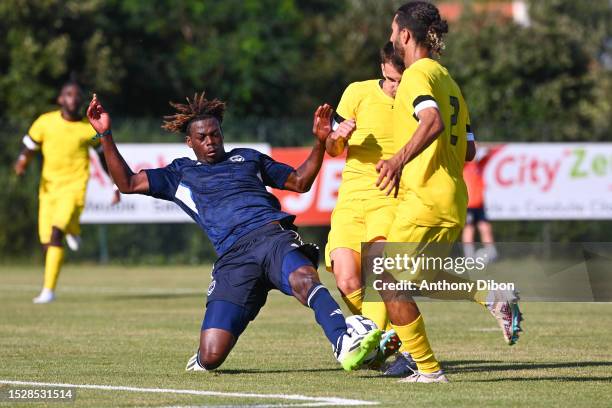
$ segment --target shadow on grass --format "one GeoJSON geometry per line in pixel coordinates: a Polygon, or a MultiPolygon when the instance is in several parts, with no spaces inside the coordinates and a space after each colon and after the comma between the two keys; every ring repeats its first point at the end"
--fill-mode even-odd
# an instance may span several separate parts
{"type": "Polygon", "coordinates": [[[600,377],[595,377],[591,376],[587,377],[581,376],[552,376],[550,377],[515,377],[501,378],[473,380],[469,380],[469,382],[514,382],[537,381],[553,381],[576,382],[603,382],[612,383],[612,377],[608,376],[600,377]]]}
{"type": "MultiPolygon", "coordinates": [[[[612,367],[612,361],[594,361],[560,362],[549,363],[535,362],[531,363],[525,362],[510,363],[497,360],[452,360],[442,362],[443,367],[447,374],[457,374],[486,372],[490,373],[499,372],[510,374],[514,371],[523,370],[536,370],[574,368],[601,367],[612,367]]],[[[596,381],[607,382],[612,382],[612,376],[562,376],[555,375],[551,376],[541,376],[527,377],[523,376],[505,377],[501,378],[499,377],[487,379],[463,380],[470,382],[495,382],[516,381],[520,382],[525,381],[558,381],[581,382],[592,382],[596,381]]],[[[390,378],[380,375],[375,376],[360,376],[363,378],[390,378]]]]}
{"type": "MultiPolygon", "coordinates": [[[[443,364],[445,371],[450,374],[456,374],[478,372],[511,372],[515,370],[536,370],[562,368],[599,367],[612,367],[612,362],[604,361],[569,362],[549,363],[527,363],[523,362],[511,363],[493,360],[454,360],[452,361],[445,361],[443,364]]],[[[273,370],[259,369],[218,369],[213,372],[220,375],[261,374],[305,373],[330,372],[344,372],[339,366],[338,368],[300,369],[277,369],[273,370]]],[[[592,377],[577,376],[571,377],[553,376],[551,377],[522,377],[496,378],[480,380],[470,380],[470,382],[490,382],[513,381],[540,381],[544,380],[555,381],[599,381],[612,382],[612,376],[592,377]]],[[[358,377],[362,378],[391,378],[380,375],[376,375],[374,370],[369,372],[375,375],[365,375],[358,377]]]]}
{"type": "Polygon", "coordinates": [[[319,369],[279,369],[275,370],[257,369],[218,369],[214,371],[214,373],[221,374],[227,374],[231,375],[242,374],[272,374],[295,373],[306,373],[329,372],[343,372],[342,368],[321,368],[319,369]]]}
{"type": "Polygon", "coordinates": [[[538,370],[545,369],[568,368],[601,367],[612,367],[612,361],[587,361],[565,362],[557,362],[551,363],[535,362],[531,363],[527,362],[521,362],[511,363],[493,360],[489,361],[483,360],[452,360],[450,361],[444,361],[443,365],[446,371],[450,373],[459,372],[485,372],[498,371],[521,370],[538,370]]]}

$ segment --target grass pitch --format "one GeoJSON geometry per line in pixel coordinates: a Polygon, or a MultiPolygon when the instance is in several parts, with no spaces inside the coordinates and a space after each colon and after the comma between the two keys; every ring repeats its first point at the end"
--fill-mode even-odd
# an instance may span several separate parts
{"type": "MultiPolygon", "coordinates": [[[[421,307],[426,320],[430,340],[450,379],[450,384],[400,384],[373,371],[344,372],[332,356],[331,348],[315,322],[311,311],[289,297],[273,291],[256,321],[251,324],[224,365],[214,373],[185,373],[184,366],[197,346],[210,272],[210,267],[107,267],[84,265],[67,265],[60,278],[58,301],[49,305],[33,305],[30,300],[39,290],[42,267],[0,266],[0,380],[165,389],[157,392],[126,390],[78,389],[74,407],[259,405],[268,406],[332,406],[331,397],[344,398],[339,403],[348,405],[347,399],[374,402],[384,406],[609,406],[612,393],[612,304],[523,304],[525,333],[515,347],[506,347],[494,320],[480,305],[464,303],[423,303],[421,307]],[[172,390],[193,390],[217,392],[210,395],[176,394],[172,390]],[[245,395],[252,394],[285,394],[281,397],[260,397],[245,395]],[[291,399],[287,395],[313,397],[317,400],[291,399]]],[[[320,272],[329,288],[334,288],[328,273],[320,272]]],[[[43,406],[43,403],[20,403],[16,406],[43,406]]],[[[62,403],[47,403],[57,408],[62,403]]]]}

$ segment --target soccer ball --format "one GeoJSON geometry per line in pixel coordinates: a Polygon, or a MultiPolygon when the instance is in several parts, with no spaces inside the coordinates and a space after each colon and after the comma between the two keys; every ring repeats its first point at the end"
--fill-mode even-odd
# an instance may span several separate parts
{"type": "MultiPolygon", "coordinates": [[[[361,315],[353,315],[346,318],[347,332],[350,336],[358,336],[362,337],[369,333],[370,331],[378,329],[376,323],[369,319],[361,315]]],[[[376,359],[378,352],[378,346],[363,360],[363,365],[368,365],[376,359]]]]}
{"type": "Polygon", "coordinates": [[[354,332],[358,335],[365,335],[373,330],[378,329],[377,325],[371,320],[361,315],[353,315],[346,318],[346,323],[348,331],[348,334],[352,336],[354,332]]]}

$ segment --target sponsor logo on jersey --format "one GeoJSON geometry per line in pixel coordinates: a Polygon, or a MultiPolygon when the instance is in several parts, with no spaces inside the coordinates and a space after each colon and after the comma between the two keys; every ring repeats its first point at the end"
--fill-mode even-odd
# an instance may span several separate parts
{"type": "Polygon", "coordinates": [[[212,280],[209,286],[207,291],[207,295],[210,296],[213,292],[215,288],[216,284],[216,280],[212,280]]]}

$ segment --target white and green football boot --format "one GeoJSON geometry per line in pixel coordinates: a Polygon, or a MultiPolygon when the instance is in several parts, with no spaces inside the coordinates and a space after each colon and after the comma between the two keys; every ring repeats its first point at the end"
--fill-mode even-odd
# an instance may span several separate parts
{"type": "Polygon", "coordinates": [[[335,348],[334,352],[337,359],[341,364],[344,370],[349,371],[355,370],[361,366],[366,357],[372,353],[379,345],[382,334],[382,331],[378,329],[374,329],[365,334],[361,334],[353,333],[352,335],[346,334],[339,338],[338,344],[335,348]]]}

